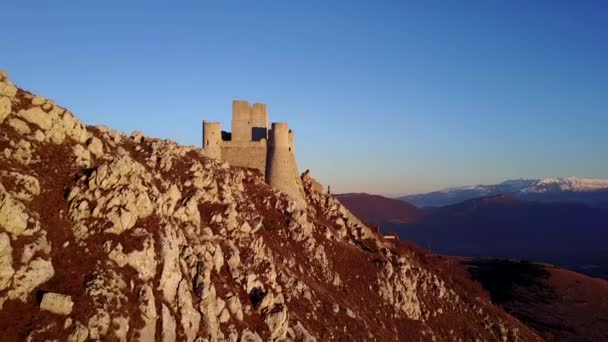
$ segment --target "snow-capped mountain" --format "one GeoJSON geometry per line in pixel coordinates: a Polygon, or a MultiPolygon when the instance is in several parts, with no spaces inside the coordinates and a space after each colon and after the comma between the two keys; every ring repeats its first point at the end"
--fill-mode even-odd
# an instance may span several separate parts
{"type": "Polygon", "coordinates": [[[571,191],[578,192],[597,191],[608,190],[608,179],[587,179],[575,177],[569,177],[567,178],[547,178],[539,180],[534,184],[521,190],[523,192],[534,192],[538,193],[571,191]]]}
{"type": "Polygon", "coordinates": [[[508,180],[498,184],[488,185],[478,185],[449,188],[424,194],[409,195],[398,198],[420,207],[438,207],[458,203],[469,199],[502,194],[525,200],[550,201],[559,201],[580,202],[595,206],[608,207],[608,179],[590,179],[574,177],[561,178],[525,179],[508,180]]]}
{"type": "Polygon", "coordinates": [[[453,193],[467,191],[477,191],[481,194],[486,194],[490,195],[496,192],[503,192],[510,193],[515,192],[522,191],[533,186],[539,182],[539,180],[531,179],[518,179],[514,180],[508,180],[498,184],[490,185],[477,185],[458,187],[453,187],[437,191],[443,193],[453,193]]]}

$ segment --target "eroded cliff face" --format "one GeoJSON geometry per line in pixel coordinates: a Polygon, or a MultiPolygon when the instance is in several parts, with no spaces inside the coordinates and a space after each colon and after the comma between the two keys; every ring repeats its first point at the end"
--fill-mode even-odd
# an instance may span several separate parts
{"type": "Polygon", "coordinates": [[[326,194],[310,175],[303,176],[307,207],[301,210],[285,195],[268,186],[259,170],[237,168],[206,158],[201,149],[143,136],[137,132],[128,136],[104,127],[85,126],[65,109],[48,100],[17,89],[3,72],[0,76],[0,328],[4,340],[56,340],[81,341],[93,339],[132,341],[325,341],[474,340],[531,341],[539,339],[536,334],[490,303],[481,290],[456,270],[414,248],[387,242],[352,216],[337,200],[326,194]]]}

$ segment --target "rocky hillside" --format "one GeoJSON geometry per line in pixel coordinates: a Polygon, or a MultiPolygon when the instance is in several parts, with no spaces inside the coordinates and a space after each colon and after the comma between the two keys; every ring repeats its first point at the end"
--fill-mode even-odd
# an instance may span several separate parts
{"type": "Polygon", "coordinates": [[[16,88],[3,72],[0,76],[0,323],[3,341],[67,340],[178,341],[399,341],[429,340],[446,341],[540,341],[539,335],[490,303],[488,296],[452,264],[439,262],[409,246],[388,244],[356,220],[336,199],[323,193],[320,186],[308,175],[303,177],[308,208],[297,210],[291,200],[264,183],[262,175],[250,169],[234,168],[205,157],[199,148],[181,146],[173,142],[145,137],[140,132],[126,135],[104,127],[85,126],[72,113],[52,101],[16,88]]]}

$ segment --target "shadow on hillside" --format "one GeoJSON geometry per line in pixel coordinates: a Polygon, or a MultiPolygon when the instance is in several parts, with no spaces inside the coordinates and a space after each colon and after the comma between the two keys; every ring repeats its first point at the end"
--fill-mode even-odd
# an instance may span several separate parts
{"type": "Polygon", "coordinates": [[[476,281],[480,282],[485,289],[489,292],[492,302],[500,304],[516,299],[518,295],[518,291],[523,288],[529,291],[540,294],[534,300],[538,302],[548,303],[555,299],[555,293],[547,284],[550,274],[542,264],[537,264],[526,261],[516,261],[490,258],[474,258],[463,262],[466,266],[472,278],[476,281]]]}

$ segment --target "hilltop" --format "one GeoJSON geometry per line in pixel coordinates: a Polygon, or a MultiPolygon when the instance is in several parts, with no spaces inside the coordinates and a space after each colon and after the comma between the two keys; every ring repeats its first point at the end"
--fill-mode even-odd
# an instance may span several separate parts
{"type": "Polygon", "coordinates": [[[452,261],[440,259],[408,245],[384,241],[382,237],[355,218],[337,199],[325,193],[309,172],[301,177],[305,206],[298,206],[291,198],[268,185],[259,170],[235,166],[207,157],[203,149],[145,136],[138,132],[127,135],[104,126],[86,126],[65,107],[16,87],[2,71],[0,78],[0,324],[4,340],[54,340],[83,341],[94,339],[125,341],[333,341],[476,340],[531,341],[542,340],[534,331],[490,302],[489,296],[452,261]]]}

